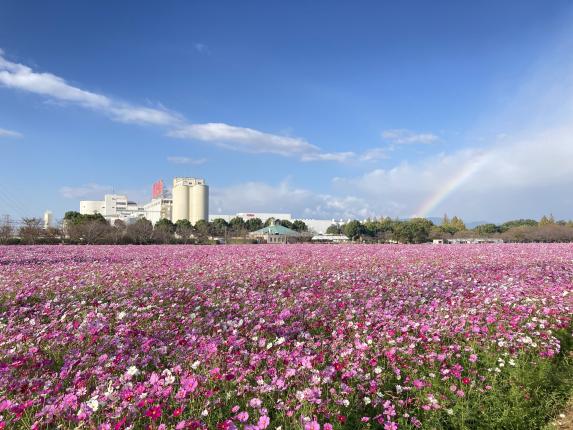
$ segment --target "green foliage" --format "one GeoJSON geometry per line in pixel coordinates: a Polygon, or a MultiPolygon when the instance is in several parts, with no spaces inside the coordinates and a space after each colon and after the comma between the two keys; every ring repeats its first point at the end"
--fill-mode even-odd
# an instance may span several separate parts
{"type": "Polygon", "coordinates": [[[359,222],[361,221],[353,220],[344,225],[343,227],[343,231],[345,235],[349,237],[350,239],[355,240],[359,238],[365,231],[364,226],[359,222]]]}
{"type": "Polygon", "coordinates": [[[223,236],[225,235],[228,228],[228,224],[224,219],[220,218],[217,218],[213,220],[213,221],[209,223],[209,231],[211,235],[216,236],[223,236]]]}
{"type": "Polygon", "coordinates": [[[292,229],[299,232],[303,232],[308,231],[308,227],[303,221],[299,220],[295,220],[292,224],[292,229]]]}
{"type": "Polygon", "coordinates": [[[209,223],[205,220],[199,220],[194,224],[194,228],[198,231],[201,231],[208,232],[209,228],[209,223]]]}
{"type": "Polygon", "coordinates": [[[486,224],[484,224],[476,226],[473,230],[475,232],[479,235],[492,235],[500,232],[500,230],[498,226],[494,224],[490,223],[486,224]]]}
{"type": "Polygon", "coordinates": [[[504,232],[514,227],[530,226],[534,227],[538,225],[537,221],[530,219],[519,219],[515,220],[508,221],[500,225],[498,229],[502,232],[504,232]]]}
{"type": "Polygon", "coordinates": [[[81,214],[76,211],[67,211],[64,216],[64,220],[68,223],[72,225],[76,225],[91,221],[97,221],[103,223],[107,223],[107,221],[103,215],[99,213],[95,214],[81,214]]]}
{"type": "Polygon", "coordinates": [[[327,228],[326,233],[329,234],[342,234],[342,229],[340,226],[333,224],[327,228]]]}
{"type": "MultiPolygon", "coordinates": [[[[501,375],[492,379],[492,390],[482,393],[477,391],[467,390],[467,397],[456,405],[451,416],[444,414],[441,424],[435,423],[439,428],[452,429],[540,429],[560,411],[573,393],[573,359],[571,355],[573,341],[571,327],[555,334],[561,343],[561,352],[550,361],[533,353],[524,354],[515,359],[515,367],[505,365],[501,375]]],[[[497,366],[499,357],[495,355],[495,351],[489,351],[482,359],[484,368],[497,366]]]]}
{"type": "Polygon", "coordinates": [[[545,215],[541,218],[539,222],[539,226],[552,225],[556,223],[554,218],[552,214],[548,215],[550,216],[545,216],[545,215]]]}
{"type": "Polygon", "coordinates": [[[240,217],[235,217],[231,219],[229,223],[229,227],[235,231],[239,231],[243,229],[245,229],[245,221],[240,217]]]}
{"type": "Polygon", "coordinates": [[[433,224],[431,221],[424,218],[413,218],[409,220],[396,223],[394,227],[393,234],[395,240],[404,243],[423,243],[428,241],[433,224]]]}
{"type": "Polygon", "coordinates": [[[442,220],[442,224],[438,227],[444,232],[453,235],[458,232],[466,230],[465,224],[461,218],[455,216],[451,219],[448,218],[447,214],[445,214],[442,220]]]}
{"type": "Polygon", "coordinates": [[[154,229],[160,229],[168,232],[173,233],[175,232],[176,226],[172,221],[164,218],[163,218],[156,222],[154,229]]]}
{"type": "Polygon", "coordinates": [[[251,218],[246,221],[245,224],[246,229],[250,232],[258,230],[262,228],[263,226],[262,220],[259,218],[251,218]]]}
{"type": "Polygon", "coordinates": [[[292,229],[293,229],[293,223],[291,221],[287,220],[278,220],[279,224],[287,228],[292,229]]]}
{"type": "Polygon", "coordinates": [[[192,226],[189,220],[185,219],[180,219],[175,223],[176,229],[183,228],[192,228],[192,226]]]}
{"type": "Polygon", "coordinates": [[[179,220],[175,223],[176,227],[176,233],[179,237],[185,244],[189,242],[191,236],[194,230],[193,227],[189,221],[190,220],[183,219],[179,220]]]}

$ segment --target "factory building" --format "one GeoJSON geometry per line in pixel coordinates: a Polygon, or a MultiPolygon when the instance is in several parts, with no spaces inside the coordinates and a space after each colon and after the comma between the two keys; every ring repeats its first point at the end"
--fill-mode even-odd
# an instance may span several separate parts
{"type": "Polygon", "coordinates": [[[126,195],[116,194],[106,194],[103,201],[80,201],[80,214],[101,214],[112,224],[117,220],[127,221],[128,222],[145,216],[144,209],[136,203],[132,201],[129,201],[126,195]]]}
{"type": "Polygon", "coordinates": [[[140,218],[145,218],[154,224],[164,218],[175,222],[181,219],[189,220],[193,224],[200,220],[208,220],[208,208],[209,190],[204,179],[176,177],[173,181],[173,188],[171,194],[163,188],[163,181],[159,181],[153,184],[151,201],[143,205],[139,205],[135,202],[129,201],[127,195],[117,194],[106,194],[103,200],[86,200],[80,201],[80,214],[102,214],[112,225],[117,219],[129,223],[133,222],[140,218]]]}
{"type": "Polygon", "coordinates": [[[173,201],[169,198],[154,198],[148,203],[143,206],[143,209],[145,214],[145,218],[152,222],[153,225],[161,219],[166,219],[171,220],[172,216],[172,205],[173,201]]]}
{"type": "Polygon", "coordinates": [[[209,189],[204,179],[175,177],[173,181],[172,198],[173,202],[172,215],[171,221],[175,223],[180,220],[188,220],[193,224],[200,220],[208,221],[209,197],[209,189]]]}

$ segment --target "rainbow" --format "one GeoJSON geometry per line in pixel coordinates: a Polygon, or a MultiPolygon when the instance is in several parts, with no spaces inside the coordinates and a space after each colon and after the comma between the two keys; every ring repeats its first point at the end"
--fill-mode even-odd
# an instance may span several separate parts
{"type": "Polygon", "coordinates": [[[426,199],[422,203],[411,217],[426,217],[441,203],[461,186],[482,167],[486,158],[483,154],[474,158],[468,162],[439,188],[436,192],[432,194],[426,199]]]}

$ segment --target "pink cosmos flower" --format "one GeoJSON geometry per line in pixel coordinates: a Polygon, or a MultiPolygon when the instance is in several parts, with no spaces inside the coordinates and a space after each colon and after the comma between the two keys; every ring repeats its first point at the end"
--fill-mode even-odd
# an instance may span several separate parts
{"type": "Polygon", "coordinates": [[[258,408],[260,407],[262,403],[260,399],[256,398],[254,398],[250,400],[249,405],[253,408],[258,408]]]}
{"type": "Polygon", "coordinates": [[[161,406],[157,405],[148,409],[145,413],[146,416],[151,418],[152,420],[156,420],[160,418],[162,414],[162,411],[161,406]]]}
{"type": "Polygon", "coordinates": [[[186,377],[182,378],[181,382],[181,386],[185,391],[189,393],[193,393],[197,387],[198,386],[198,382],[196,378],[192,376],[188,377],[186,377]]]}
{"type": "Polygon", "coordinates": [[[270,423],[270,420],[268,416],[264,415],[260,417],[257,424],[258,428],[262,430],[267,428],[270,423]]]}
{"type": "Polygon", "coordinates": [[[244,411],[238,413],[236,417],[239,421],[244,423],[245,422],[248,420],[249,416],[248,412],[244,411]]]}
{"type": "Polygon", "coordinates": [[[305,424],[304,430],[320,430],[320,424],[314,420],[305,424]]]}

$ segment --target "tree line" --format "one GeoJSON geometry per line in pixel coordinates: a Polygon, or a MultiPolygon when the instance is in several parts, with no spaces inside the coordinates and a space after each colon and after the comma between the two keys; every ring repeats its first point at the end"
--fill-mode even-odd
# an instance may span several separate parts
{"type": "Polygon", "coordinates": [[[450,218],[445,214],[440,224],[434,224],[431,220],[424,218],[414,218],[407,220],[393,219],[388,217],[363,221],[353,220],[341,225],[332,224],[327,230],[327,234],[344,234],[354,241],[383,243],[384,242],[413,243],[423,243],[438,239],[444,240],[458,238],[482,238],[501,239],[507,242],[573,242],[573,221],[555,220],[552,215],[544,216],[538,221],[531,219],[518,219],[499,224],[488,223],[479,225],[473,228],[467,228],[463,220],[456,216],[450,218]]]}
{"type": "MultiPolygon", "coordinates": [[[[264,224],[260,218],[245,220],[237,216],[229,221],[219,218],[209,222],[202,220],[193,225],[187,220],[180,220],[175,223],[163,218],[154,225],[148,220],[141,218],[129,224],[117,219],[112,225],[101,214],[85,215],[69,210],[58,227],[44,228],[41,218],[23,218],[18,224],[8,216],[0,217],[0,244],[48,244],[52,243],[91,244],[202,244],[222,242],[229,243],[250,243],[249,233],[257,230],[276,222],[286,227],[302,233],[302,239],[308,241],[312,235],[304,221],[275,220],[269,218],[264,224]]],[[[340,225],[334,224],[327,229],[327,234],[344,234],[354,241],[369,243],[423,243],[438,239],[445,240],[455,238],[482,238],[501,239],[507,242],[573,242],[573,221],[555,220],[553,216],[544,216],[538,221],[531,219],[518,219],[499,224],[482,224],[472,228],[467,228],[463,220],[456,216],[450,218],[446,214],[437,225],[427,218],[415,218],[404,220],[387,218],[369,219],[364,221],[352,220],[340,225]]]]}
{"type": "Polygon", "coordinates": [[[293,221],[268,219],[264,224],[260,218],[245,220],[239,217],[235,217],[228,222],[220,217],[210,222],[201,220],[192,225],[188,220],[180,220],[174,223],[167,219],[161,219],[153,225],[149,220],[142,218],[130,223],[119,220],[110,223],[100,214],[87,215],[74,211],[65,212],[63,220],[57,228],[44,229],[42,220],[38,218],[23,218],[19,226],[6,215],[0,221],[0,244],[49,244],[53,243],[88,244],[198,244],[214,243],[218,241],[243,243],[251,241],[248,234],[276,222],[301,233],[308,233],[308,228],[305,223],[299,220],[293,221]]]}

